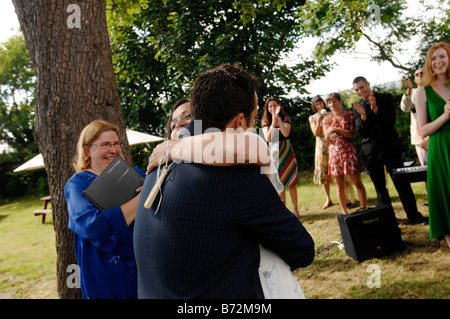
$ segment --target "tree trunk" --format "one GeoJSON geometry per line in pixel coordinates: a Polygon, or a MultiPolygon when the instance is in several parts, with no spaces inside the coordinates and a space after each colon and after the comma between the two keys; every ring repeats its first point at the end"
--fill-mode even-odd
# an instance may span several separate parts
{"type": "Polygon", "coordinates": [[[112,62],[112,56],[106,21],[106,8],[105,1],[95,0],[71,1],[55,0],[13,0],[16,12],[27,46],[37,78],[36,99],[36,121],[35,128],[36,140],[44,159],[52,202],[54,226],[56,235],[58,291],[60,298],[81,298],[81,291],[68,284],[68,279],[72,274],[70,264],[76,264],[73,240],[73,233],[68,228],[68,216],[64,193],[64,185],[74,172],[71,165],[79,135],[84,126],[96,119],[104,119],[116,124],[122,129],[119,137],[124,143],[124,155],[130,161],[130,154],[112,62]]]}

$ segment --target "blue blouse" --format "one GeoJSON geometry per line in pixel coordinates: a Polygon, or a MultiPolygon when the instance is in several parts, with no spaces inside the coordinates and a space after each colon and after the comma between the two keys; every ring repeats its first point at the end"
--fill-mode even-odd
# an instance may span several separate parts
{"type": "MultiPolygon", "coordinates": [[[[137,270],[133,247],[133,235],[134,221],[129,227],[124,218],[122,210],[118,207],[103,211],[98,208],[81,193],[96,179],[97,175],[89,171],[82,171],[73,175],[66,184],[64,189],[69,215],[69,227],[74,233],[75,254],[80,268],[80,278],[83,297],[87,299],[94,298],[117,299],[137,299],[137,270]]],[[[134,169],[145,178],[145,172],[138,168],[134,169]]]]}

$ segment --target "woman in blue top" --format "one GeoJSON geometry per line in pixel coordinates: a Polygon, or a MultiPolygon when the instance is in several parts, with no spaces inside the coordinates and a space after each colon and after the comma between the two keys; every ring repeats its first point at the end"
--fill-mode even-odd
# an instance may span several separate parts
{"type": "MultiPolygon", "coordinates": [[[[77,146],[77,151],[73,165],[76,172],[65,185],[65,196],[68,207],[69,217],[69,227],[74,233],[74,241],[76,257],[80,268],[80,276],[82,293],[84,298],[106,298],[111,299],[128,298],[137,298],[137,270],[133,247],[133,229],[139,195],[121,206],[103,211],[98,208],[85,197],[82,193],[102,172],[117,156],[121,156],[121,144],[118,137],[118,127],[106,121],[96,120],[87,125],[81,133],[77,146]]],[[[139,169],[135,169],[144,177],[146,173],[139,169]]]]}

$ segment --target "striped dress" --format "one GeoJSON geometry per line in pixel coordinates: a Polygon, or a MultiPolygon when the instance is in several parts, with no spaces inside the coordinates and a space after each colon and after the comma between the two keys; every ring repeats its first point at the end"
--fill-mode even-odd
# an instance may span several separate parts
{"type": "MultiPolygon", "coordinates": [[[[296,185],[298,184],[298,175],[297,162],[295,154],[289,137],[283,136],[281,132],[279,134],[278,143],[274,142],[270,144],[270,148],[271,154],[273,158],[274,163],[278,170],[280,180],[285,187],[296,185]]],[[[287,114],[282,121],[286,123],[290,123],[290,119],[287,114]]],[[[263,126],[270,126],[270,124],[263,123],[263,126]]]]}

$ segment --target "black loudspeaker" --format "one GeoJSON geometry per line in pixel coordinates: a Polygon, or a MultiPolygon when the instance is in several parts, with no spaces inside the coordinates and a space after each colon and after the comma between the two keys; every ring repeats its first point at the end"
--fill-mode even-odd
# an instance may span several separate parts
{"type": "Polygon", "coordinates": [[[394,211],[391,206],[381,205],[363,211],[359,211],[346,215],[338,215],[338,220],[346,253],[350,257],[360,262],[371,258],[391,254],[391,253],[404,250],[404,244],[401,236],[401,232],[398,226],[394,211]]]}

